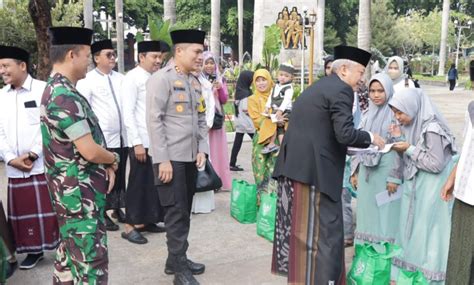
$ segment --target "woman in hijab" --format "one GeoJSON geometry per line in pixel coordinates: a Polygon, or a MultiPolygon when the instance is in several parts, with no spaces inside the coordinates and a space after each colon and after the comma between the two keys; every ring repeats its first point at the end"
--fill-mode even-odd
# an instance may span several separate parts
{"type": "Polygon", "coordinates": [[[274,182],[272,178],[273,168],[276,161],[277,153],[261,154],[261,150],[266,145],[258,143],[260,137],[269,138],[272,136],[274,130],[264,128],[265,122],[268,118],[262,114],[264,113],[266,101],[270,95],[274,83],[269,72],[265,69],[260,69],[254,72],[253,83],[255,87],[255,94],[248,98],[248,113],[253,122],[256,132],[253,138],[252,163],[254,176],[258,191],[273,192],[269,188],[269,183],[274,182]]]}
{"type": "MultiPolygon", "coordinates": [[[[228,165],[227,139],[224,125],[218,129],[212,129],[214,121],[214,117],[218,114],[224,115],[223,103],[224,105],[228,98],[228,93],[225,81],[218,71],[217,63],[211,52],[205,52],[203,55],[204,58],[202,71],[199,78],[201,85],[202,94],[204,98],[206,106],[206,119],[209,130],[208,134],[209,138],[210,154],[209,158],[216,172],[222,181],[222,189],[231,190],[231,177],[228,165]]],[[[192,213],[209,213],[215,208],[214,195],[214,191],[207,191],[200,193],[196,193],[193,200],[192,213]]]]}
{"type": "Polygon", "coordinates": [[[334,56],[330,55],[325,58],[324,59],[324,74],[325,76],[329,76],[332,72],[332,64],[334,61],[334,56]]]}
{"type": "Polygon", "coordinates": [[[414,88],[415,86],[412,80],[408,78],[406,74],[404,74],[404,62],[402,58],[398,56],[394,56],[389,58],[385,70],[385,72],[389,75],[393,82],[393,86],[395,91],[395,93],[406,88],[414,88]]]}
{"type": "Polygon", "coordinates": [[[454,165],[454,157],[456,153],[455,139],[444,118],[421,89],[407,88],[395,93],[389,102],[395,117],[402,127],[391,125],[391,135],[399,140],[392,148],[403,155],[403,178],[404,182],[401,188],[402,192],[399,229],[396,243],[402,247],[403,252],[400,256],[393,258],[393,264],[403,271],[420,271],[431,284],[444,284],[446,277],[446,271],[451,225],[452,202],[446,203],[440,199],[441,190],[454,165]]]}
{"type": "Polygon", "coordinates": [[[252,95],[252,91],[251,88],[253,80],[253,71],[244,70],[240,74],[237,80],[236,86],[235,97],[235,124],[236,132],[234,141],[231,153],[230,164],[230,171],[243,171],[244,169],[237,165],[237,157],[242,145],[243,137],[247,133],[252,139],[255,131],[255,128],[251,119],[248,115],[248,106],[247,108],[248,101],[248,97],[252,95]]]}
{"type": "MultiPolygon", "coordinates": [[[[357,226],[355,232],[355,237],[356,243],[363,243],[367,242],[372,243],[387,242],[394,243],[398,227],[398,219],[400,211],[400,200],[378,206],[376,200],[376,195],[387,191],[391,194],[397,191],[398,185],[401,185],[401,173],[394,166],[395,160],[399,156],[394,150],[384,154],[380,153],[363,154],[352,159],[352,169],[354,174],[351,178],[354,188],[357,188],[358,197],[357,208],[357,226]]],[[[389,143],[393,142],[389,132],[389,128],[394,118],[393,113],[388,103],[394,93],[392,81],[386,74],[380,73],[372,77],[369,84],[369,105],[367,113],[363,117],[360,126],[363,130],[379,134],[389,143]]]]}

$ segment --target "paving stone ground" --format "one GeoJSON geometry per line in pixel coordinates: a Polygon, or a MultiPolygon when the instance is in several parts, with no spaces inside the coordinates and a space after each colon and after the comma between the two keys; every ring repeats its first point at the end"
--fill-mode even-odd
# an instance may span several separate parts
{"type": "MultiPolygon", "coordinates": [[[[193,215],[191,224],[189,257],[197,261],[206,263],[207,268],[205,274],[197,277],[201,284],[256,284],[286,284],[285,278],[270,274],[270,267],[272,244],[264,239],[256,235],[256,225],[246,225],[240,224],[231,218],[229,214],[230,192],[221,192],[216,194],[216,209],[213,213],[204,215],[193,215]]],[[[163,270],[167,253],[164,234],[147,234],[150,243],[143,245],[134,245],[121,238],[119,231],[108,233],[110,263],[109,268],[110,284],[116,285],[141,284],[172,284],[172,277],[164,274],[163,270]]],[[[465,112],[469,102],[474,99],[474,91],[456,90],[450,93],[447,87],[435,87],[423,86],[448,120],[458,139],[460,146],[465,112]]],[[[53,252],[45,254],[45,258],[36,268],[26,271],[17,271],[7,284],[24,285],[51,284],[52,263],[54,256],[53,252]]],[[[244,172],[234,172],[232,177],[253,181],[251,169],[251,142],[245,142],[239,155],[238,163],[245,168],[244,172]]],[[[6,205],[6,180],[3,162],[0,166],[0,197],[6,205]]],[[[346,266],[350,266],[354,249],[349,247],[346,251],[346,266]]],[[[19,261],[23,260],[24,255],[18,255],[19,261]]],[[[229,143],[229,153],[232,145],[229,143]]],[[[352,206],[356,207],[356,200],[352,206]]]]}

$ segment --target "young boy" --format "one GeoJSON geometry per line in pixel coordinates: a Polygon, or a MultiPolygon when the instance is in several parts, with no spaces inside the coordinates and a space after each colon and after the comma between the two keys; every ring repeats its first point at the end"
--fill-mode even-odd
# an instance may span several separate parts
{"type": "MultiPolygon", "coordinates": [[[[284,64],[281,64],[278,72],[278,84],[276,84],[267,100],[265,108],[265,113],[269,113],[270,109],[272,114],[275,114],[277,121],[282,122],[284,121],[284,116],[286,119],[291,111],[293,92],[294,94],[292,82],[295,70],[293,66],[284,64]]],[[[277,125],[276,131],[270,139],[270,142],[262,149],[261,153],[265,154],[277,151],[279,150],[279,146],[274,143],[277,136],[280,143],[282,142],[284,136],[285,130],[284,126],[277,125]]]]}

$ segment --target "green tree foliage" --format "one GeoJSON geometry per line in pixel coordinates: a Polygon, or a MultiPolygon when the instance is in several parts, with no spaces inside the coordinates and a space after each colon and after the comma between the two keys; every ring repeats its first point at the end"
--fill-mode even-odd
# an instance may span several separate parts
{"type": "Polygon", "coordinates": [[[272,26],[265,27],[265,36],[262,53],[263,55],[263,63],[266,69],[272,71],[277,69],[279,64],[278,61],[278,57],[280,53],[281,45],[280,29],[276,24],[270,25],[272,26]]]}
{"type": "MultiPolygon", "coordinates": [[[[442,9],[442,1],[438,0],[390,0],[395,8],[396,6],[395,12],[399,15],[406,15],[411,12],[416,11],[423,11],[425,16],[429,14],[429,12],[434,10],[435,8],[442,9]]],[[[470,15],[474,15],[474,1],[470,0],[451,0],[451,11],[456,11],[464,13],[470,15]]]]}
{"type": "MultiPolygon", "coordinates": [[[[148,16],[159,15],[163,15],[163,1],[135,0],[124,0],[124,22],[132,26],[135,26],[143,30],[146,30],[148,26],[148,16]]],[[[94,10],[97,11],[104,10],[108,15],[112,15],[113,18],[115,14],[115,0],[94,0],[94,10]]]]}
{"type": "MultiPolygon", "coordinates": [[[[334,32],[326,32],[329,30],[335,31],[336,36],[331,39],[336,42],[346,44],[348,35],[349,27],[357,25],[357,16],[358,10],[359,0],[332,0],[330,1],[326,1],[325,16],[326,27],[325,28],[325,34],[334,35],[334,32]]],[[[326,35],[325,37],[325,43],[326,41],[326,35]]]]}
{"type": "MultiPolygon", "coordinates": [[[[3,9],[0,9],[0,44],[7,45],[13,45],[26,49],[31,55],[31,63],[35,64],[37,61],[37,48],[35,30],[30,16],[28,12],[28,0],[21,0],[19,1],[5,1],[3,9]]],[[[82,25],[81,21],[83,5],[82,0],[75,1],[73,0],[66,1],[62,0],[56,0],[54,3],[51,13],[53,25],[78,26],[82,25]]]]}
{"type": "MultiPolygon", "coordinates": [[[[148,20],[150,33],[150,38],[153,40],[158,40],[166,42],[167,44],[171,46],[172,42],[170,34],[171,27],[171,23],[170,20],[163,21],[161,18],[149,16],[148,20]]],[[[140,42],[144,40],[144,36],[140,31],[136,36],[137,43],[138,42],[140,42]]]]}
{"type": "MultiPolygon", "coordinates": [[[[375,48],[385,55],[390,55],[396,52],[396,50],[400,47],[401,43],[400,33],[396,26],[397,20],[393,12],[391,3],[387,0],[381,0],[374,2],[371,8],[372,43],[372,47],[375,48]]],[[[349,44],[357,46],[357,24],[349,29],[347,40],[349,44]]]]}
{"type": "Polygon", "coordinates": [[[0,9],[0,44],[7,45],[15,45],[29,51],[30,53],[35,52],[36,44],[35,31],[28,10],[28,1],[20,1],[16,2],[10,1],[5,3],[3,9],[0,9]]]}
{"type": "Polygon", "coordinates": [[[333,54],[333,48],[338,45],[344,42],[342,40],[338,35],[338,34],[335,23],[336,23],[336,19],[331,9],[330,10],[328,6],[326,6],[325,11],[325,17],[324,38],[324,47],[325,51],[329,54],[333,54]]]}
{"type": "MultiPolygon", "coordinates": [[[[210,31],[211,13],[210,1],[206,0],[176,0],[177,23],[170,29],[187,28],[199,28],[205,31],[210,31]]],[[[163,17],[163,0],[158,1],[140,0],[124,0],[124,19],[129,25],[136,25],[136,27],[148,32],[149,26],[149,16],[154,19],[163,17]]],[[[236,50],[238,46],[238,31],[237,2],[234,0],[221,0],[221,40],[236,50]]],[[[244,51],[251,51],[252,45],[253,19],[253,0],[244,0],[244,51]]],[[[94,0],[94,8],[97,12],[102,8],[110,15],[114,15],[115,0],[94,0]]],[[[95,31],[101,32],[100,25],[95,25],[95,31]]]]}
{"type": "Polygon", "coordinates": [[[400,41],[401,46],[400,47],[401,54],[414,54],[423,47],[423,40],[419,37],[416,26],[424,19],[421,13],[416,12],[406,17],[400,17],[397,23],[397,27],[396,32],[399,36],[401,40],[400,41]]]}

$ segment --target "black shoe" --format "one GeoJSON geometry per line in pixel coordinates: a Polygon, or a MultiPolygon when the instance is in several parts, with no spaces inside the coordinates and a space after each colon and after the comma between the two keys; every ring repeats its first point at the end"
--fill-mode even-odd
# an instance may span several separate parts
{"type": "Polygon", "coordinates": [[[105,213],[106,229],[108,231],[117,231],[119,230],[119,226],[112,221],[110,217],[106,214],[105,213]]]}
{"type": "Polygon", "coordinates": [[[145,244],[149,241],[144,237],[136,230],[132,230],[132,231],[128,233],[124,232],[121,233],[121,237],[129,241],[130,242],[138,244],[145,244]]]}
{"type": "Polygon", "coordinates": [[[18,266],[18,261],[17,263],[16,261],[12,263],[8,262],[7,263],[6,279],[10,278],[16,270],[18,266]]]}
{"type": "Polygon", "coordinates": [[[24,261],[20,264],[19,268],[22,270],[25,270],[34,268],[37,264],[40,261],[44,258],[42,253],[39,254],[28,254],[24,261]]]}
{"type": "MultiPolygon", "coordinates": [[[[187,260],[187,267],[191,272],[194,275],[199,275],[204,273],[205,271],[205,265],[200,263],[196,263],[188,259],[187,260]]],[[[169,275],[175,274],[175,268],[174,263],[170,262],[167,260],[165,268],[165,273],[169,275]]]]}
{"type": "Polygon", "coordinates": [[[122,209],[117,209],[113,211],[111,215],[112,218],[117,219],[118,222],[121,223],[125,223],[126,219],[126,216],[122,209]]]}
{"type": "Polygon", "coordinates": [[[201,284],[193,277],[193,275],[190,270],[182,270],[184,271],[176,272],[175,275],[173,282],[174,285],[197,285],[201,284]]]}
{"type": "Polygon", "coordinates": [[[238,165],[234,165],[236,166],[231,166],[229,167],[230,171],[241,171],[245,170],[238,165]]]}
{"type": "Polygon", "coordinates": [[[156,225],[157,224],[148,224],[143,227],[139,228],[136,228],[137,231],[142,232],[160,233],[166,232],[166,231],[165,227],[156,225]]]}

